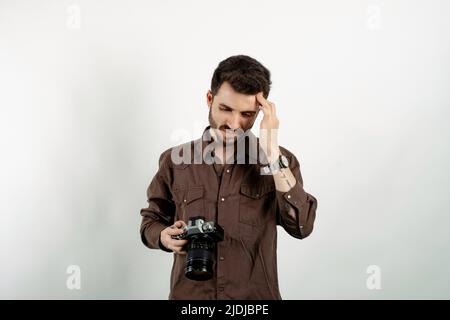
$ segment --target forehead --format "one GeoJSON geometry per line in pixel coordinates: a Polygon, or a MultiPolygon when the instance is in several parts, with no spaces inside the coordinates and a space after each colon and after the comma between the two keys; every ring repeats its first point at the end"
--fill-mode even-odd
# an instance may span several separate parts
{"type": "Polygon", "coordinates": [[[257,111],[257,103],[255,95],[249,95],[236,92],[231,86],[228,82],[224,82],[219,89],[215,97],[218,103],[222,103],[230,107],[239,111],[257,111]]]}

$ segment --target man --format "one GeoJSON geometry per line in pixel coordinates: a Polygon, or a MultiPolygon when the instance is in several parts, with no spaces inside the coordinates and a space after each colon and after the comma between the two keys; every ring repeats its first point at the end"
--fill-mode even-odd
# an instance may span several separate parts
{"type": "Polygon", "coordinates": [[[249,56],[240,55],[230,57],[219,64],[213,75],[211,87],[206,96],[209,109],[209,126],[205,130],[202,138],[167,150],[160,155],[159,168],[147,191],[148,207],[141,210],[142,220],[140,231],[143,243],[150,248],[173,252],[174,261],[171,274],[169,299],[281,299],[278,285],[277,264],[277,225],[281,225],[292,237],[303,239],[312,233],[318,200],[303,190],[303,183],[298,160],[290,151],[278,145],[278,135],[279,121],[277,117],[275,104],[267,100],[270,89],[270,72],[259,62],[249,56]],[[192,280],[185,275],[186,247],[188,240],[176,237],[182,234],[188,220],[201,215],[207,221],[212,221],[224,228],[224,239],[215,244],[213,275],[211,279],[202,281],[192,280]],[[260,126],[260,138],[256,139],[258,155],[251,146],[252,136],[250,131],[260,111],[264,114],[260,126]],[[243,148],[238,148],[243,140],[248,141],[243,148]]]}

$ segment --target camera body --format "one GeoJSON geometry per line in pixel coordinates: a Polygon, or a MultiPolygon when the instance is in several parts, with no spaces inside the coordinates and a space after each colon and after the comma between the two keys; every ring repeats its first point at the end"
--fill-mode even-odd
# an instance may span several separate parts
{"type": "Polygon", "coordinates": [[[204,216],[197,216],[189,219],[188,224],[183,228],[184,232],[177,236],[172,236],[172,238],[179,240],[188,240],[186,247],[187,255],[185,269],[185,276],[192,280],[202,281],[211,279],[213,276],[213,268],[216,243],[222,241],[224,238],[224,231],[222,227],[212,221],[206,222],[204,216]]]}

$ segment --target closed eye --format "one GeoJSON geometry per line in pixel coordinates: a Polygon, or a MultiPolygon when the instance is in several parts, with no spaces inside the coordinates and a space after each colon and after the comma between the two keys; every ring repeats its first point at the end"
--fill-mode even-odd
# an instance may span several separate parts
{"type": "Polygon", "coordinates": [[[241,114],[244,115],[242,116],[249,118],[255,115],[255,113],[253,112],[245,112],[241,114]]]}
{"type": "MultiPolygon", "coordinates": [[[[230,112],[234,110],[233,109],[224,104],[220,104],[219,106],[219,110],[226,112],[230,112]]],[[[254,116],[256,113],[257,112],[248,111],[246,112],[241,112],[241,115],[246,118],[250,118],[254,116]]]]}
{"type": "Polygon", "coordinates": [[[219,109],[223,111],[231,111],[231,109],[226,107],[220,106],[219,105],[219,109]]]}

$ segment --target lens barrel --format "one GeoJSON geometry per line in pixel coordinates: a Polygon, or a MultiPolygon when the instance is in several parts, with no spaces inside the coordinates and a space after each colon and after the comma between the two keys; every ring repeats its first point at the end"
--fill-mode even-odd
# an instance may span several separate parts
{"type": "Polygon", "coordinates": [[[192,280],[203,281],[211,279],[213,275],[214,254],[215,242],[210,239],[206,236],[200,235],[192,238],[188,245],[187,255],[185,269],[185,276],[192,280]]]}

